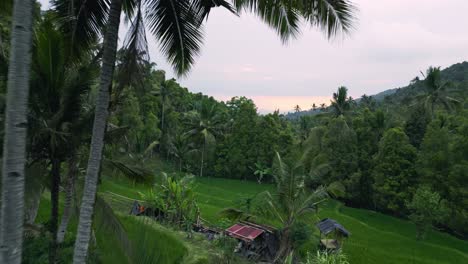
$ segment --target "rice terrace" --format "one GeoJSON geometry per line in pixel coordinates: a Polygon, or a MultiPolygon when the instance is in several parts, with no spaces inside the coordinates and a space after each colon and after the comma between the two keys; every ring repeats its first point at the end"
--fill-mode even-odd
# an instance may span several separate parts
{"type": "Polygon", "coordinates": [[[468,0],[119,0],[0,0],[0,133],[2,169],[0,184],[0,264],[396,264],[468,264],[468,28],[468,0]]]}

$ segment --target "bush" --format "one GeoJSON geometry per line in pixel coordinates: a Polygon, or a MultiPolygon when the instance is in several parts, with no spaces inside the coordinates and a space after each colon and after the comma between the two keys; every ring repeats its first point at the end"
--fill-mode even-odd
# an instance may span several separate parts
{"type": "Polygon", "coordinates": [[[347,256],[340,251],[335,253],[330,253],[326,251],[317,251],[316,255],[312,257],[309,253],[305,264],[349,264],[349,261],[347,260],[347,256]]]}

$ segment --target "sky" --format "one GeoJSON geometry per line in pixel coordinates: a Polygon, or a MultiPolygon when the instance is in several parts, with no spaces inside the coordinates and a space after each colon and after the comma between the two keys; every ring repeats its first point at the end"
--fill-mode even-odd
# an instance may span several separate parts
{"type": "MultiPolygon", "coordinates": [[[[260,112],[265,113],[278,109],[282,112],[292,111],[294,106],[298,105],[303,109],[310,109],[312,104],[329,103],[331,95],[342,85],[348,87],[350,95],[356,98],[364,94],[371,95],[387,89],[404,86],[412,79],[430,66],[448,67],[452,64],[468,60],[468,0],[351,0],[358,8],[356,15],[358,20],[352,33],[329,40],[319,30],[304,23],[302,27],[302,35],[284,45],[274,31],[253,15],[245,13],[237,17],[224,10],[218,8],[211,12],[205,27],[205,36],[202,51],[189,75],[177,80],[192,92],[201,92],[221,100],[227,100],[234,96],[245,96],[254,100],[260,112]]],[[[168,78],[176,76],[160,51],[154,37],[148,34],[150,56],[160,69],[165,70],[168,78]]],[[[120,30],[120,41],[125,38],[125,25],[120,30]]],[[[43,4],[43,8],[48,8],[47,0],[40,0],[43,4]]]]}

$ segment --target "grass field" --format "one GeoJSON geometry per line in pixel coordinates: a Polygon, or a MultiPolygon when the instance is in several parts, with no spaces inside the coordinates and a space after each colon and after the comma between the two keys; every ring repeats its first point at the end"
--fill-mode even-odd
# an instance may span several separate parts
{"type": "MultiPolygon", "coordinates": [[[[306,221],[315,229],[313,225],[318,219],[328,217],[336,219],[348,229],[352,234],[345,243],[344,250],[352,263],[369,264],[380,263],[384,264],[403,263],[413,263],[417,264],[430,263],[452,263],[459,264],[468,263],[468,241],[462,241],[442,232],[430,231],[425,241],[417,241],[415,237],[416,231],[414,225],[410,222],[371,211],[346,207],[336,201],[328,200],[320,208],[318,216],[312,216],[306,221]]],[[[135,217],[126,216],[127,204],[117,213],[131,240],[141,244],[142,248],[153,250],[162,254],[157,256],[161,263],[211,263],[213,259],[220,251],[201,237],[196,237],[191,240],[187,240],[184,233],[172,230],[155,223],[150,225],[136,221],[135,217]],[[141,241],[141,232],[152,234],[141,241]]],[[[231,223],[217,214],[225,207],[236,207],[242,199],[253,196],[258,193],[266,190],[274,192],[275,189],[273,185],[225,179],[211,178],[202,178],[196,180],[197,201],[203,218],[213,225],[225,227],[231,223]]],[[[151,186],[132,183],[124,179],[117,179],[108,180],[104,179],[99,188],[100,195],[104,196],[110,193],[127,197],[130,204],[133,199],[141,199],[139,192],[147,192],[151,186]]],[[[105,230],[97,229],[96,240],[99,250],[100,259],[105,263],[124,263],[125,255],[118,249],[119,243],[105,230]]],[[[38,215],[37,222],[46,222],[49,216],[50,201],[45,193],[41,202],[41,208],[38,215]]],[[[315,235],[307,245],[310,251],[314,251],[318,241],[315,235]]],[[[76,230],[76,220],[72,220],[69,231],[76,230]]]]}
{"type": "MultiPolygon", "coordinates": [[[[446,234],[434,231],[429,232],[426,240],[418,242],[415,238],[416,231],[414,225],[410,222],[371,211],[346,207],[335,201],[329,200],[321,206],[318,217],[323,218],[328,217],[336,219],[352,233],[351,237],[345,242],[344,251],[350,258],[351,263],[422,263],[461,263],[468,263],[468,241],[463,241],[446,234]]],[[[196,180],[196,189],[198,202],[203,218],[213,224],[223,226],[227,224],[218,214],[221,209],[235,206],[243,198],[250,197],[264,190],[274,191],[274,186],[234,180],[211,178],[202,178],[196,180]]],[[[126,196],[130,198],[139,199],[139,192],[146,192],[149,187],[142,185],[134,185],[124,181],[104,181],[100,188],[100,192],[111,192],[126,196]]],[[[317,221],[317,217],[311,216],[308,222],[312,225],[317,221]]],[[[315,250],[314,243],[311,243],[311,251],[315,250]]]]}

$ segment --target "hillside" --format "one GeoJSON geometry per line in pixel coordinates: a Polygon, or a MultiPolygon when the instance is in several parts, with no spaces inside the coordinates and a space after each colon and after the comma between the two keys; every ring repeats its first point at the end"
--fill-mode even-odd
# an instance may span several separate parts
{"type": "MultiPolygon", "coordinates": [[[[424,87],[423,83],[420,79],[422,77],[418,77],[419,79],[414,79],[420,81],[415,81],[404,87],[392,88],[370,96],[378,103],[392,103],[392,104],[411,101],[416,96],[424,92],[424,87]]],[[[448,90],[451,93],[462,97],[466,97],[468,93],[468,61],[463,61],[465,62],[458,63],[442,70],[441,74],[443,81],[451,82],[452,84],[448,90]]],[[[323,111],[320,109],[313,110],[311,109],[298,112],[292,112],[285,114],[286,118],[293,120],[302,116],[319,114],[323,111]]],[[[355,102],[359,104],[361,100],[360,98],[355,98],[355,102]]]]}
{"type": "MultiPolygon", "coordinates": [[[[468,89],[468,62],[464,62],[455,64],[441,71],[441,77],[444,82],[449,82],[453,84],[448,87],[448,92],[459,96],[466,96],[468,89]]],[[[411,83],[407,86],[399,88],[390,89],[371,96],[378,102],[386,101],[395,103],[409,101],[413,99],[416,96],[423,93],[425,88],[422,80],[416,79],[411,83]]]]}
{"type": "MultiPolygon", "coordinates": [[[[414,225],[410,222],[367,210],[350,208],[332,199],[320,206],[318,217],[313,216],[307,217],[307,222],[314,234],[301,250],[313,252],[318,242],[318,233],[314,225],[319,219],[329,217],[337,220],[345,226],[352,234],[344,246],[344,252],[349,256],[351,263],[380,263],[384,264],[403,263],[423,264],[432,263],[468,263],[468,242],[457,239],[449,235],[435,231],[430,232],[426,240],[418,241],[415,237],[416,232],[414,225]]],[[[256,183],[227,179],[201,178],[196,181],[197,201],[200,207],[202,217],[206,219],[213,225],[227,227],[231,222],[220,217],[219,213],[223,208],[234,207],[243,199],[253,196],[263,191],[274,191],[274,186],[267,184],[260,185],[256,183]]],[[[139,199],[139,192],[149,191],[149,187],[139,185],[136,189],[131,183],[124,181],[115,181],[105,180],[100,189],[100,193],[116,193],[134,199],[139,199]]]]}

